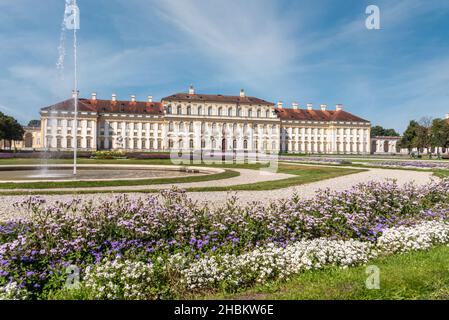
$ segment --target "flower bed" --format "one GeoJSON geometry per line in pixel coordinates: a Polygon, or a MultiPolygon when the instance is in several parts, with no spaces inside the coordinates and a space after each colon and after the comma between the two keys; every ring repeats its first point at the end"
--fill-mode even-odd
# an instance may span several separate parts
{"type": "Polygon", "coordinates": [[[318,157],[297,157],[285,156],[281,156],[279,159],[283,161],[295,161],[311,163],[325,163],[332,164],[347,165],[351,165],[352,163],[351,161],[343,159],[330,158],[318,157]]]}
{"type": "Polygon", "coordinates": [[[449,163],[445,162],[438,162],[416,161],[382,161],[384,162],[380,162],[370,163],[370,165],[385,167],[401,167],[410,168],[431,169],[449,169],[449,163]]]}
{"type": "Polygon", "coordinates": [[[257,204],[239,206],[233,198],[223,208],[213,209],[199,205],[189,200],[183,191],[173,189],[138,199],[122,196],[98,205],[77,200],[67,203],[46,204],[43,199],[33,197],[16,207],[28,214],[28,219],[17,219],[0,225],[0,295],[9,298],[48,298],[61,291],[67,279],[66,267],[74,265],[80,269],[82,288],[69,292],[79,294],[81,298],[102,299],[146,299],[179,297],[196,290],[233,290],[273,279],[284,279],[300,271],[325,265],[349,266],[367,261],[381,252],[390,253],[427,248],[435,243],[448,243],[449,228],[444,222],[449,214],[449,179],[420,187],[410,184],[400,188],[395,182],[361,184],[344,192],[320,191],[313,200],[300,200],[296,196],[264,206],[257,204]]]}

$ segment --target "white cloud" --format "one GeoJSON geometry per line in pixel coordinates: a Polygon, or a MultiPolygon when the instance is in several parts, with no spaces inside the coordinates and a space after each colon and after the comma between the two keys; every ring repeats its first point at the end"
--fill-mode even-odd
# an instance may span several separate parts
{"type": "Polygon", "coordinates": [[[164,19],[167,24],[176,26],[183,34],[177,38],[184,43],[188,43],[194,50],[208,59],[220,74],[221,81],[229,81],[255,87],[265,80],[271,78],[282,78],[289,69],[298,55],[296,45],[292,38],[290,25],[278,10],[275,2],[262,0],[252,1],[237,1],[233,0],[219,1],[170,0],[168,1],[158,1],[147,6],[148,11],[156,12],[164,19]]]}

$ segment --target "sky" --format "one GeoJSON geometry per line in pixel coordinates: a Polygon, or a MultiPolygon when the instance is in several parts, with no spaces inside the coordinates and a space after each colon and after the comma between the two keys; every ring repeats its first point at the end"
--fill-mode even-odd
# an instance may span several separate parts
{"type": "MultiPolygon", "coordinates": [[[[156,100],[178,92],[187,92],[189,85],[194,85],[196,91],[202,93],[238,95],[241,88],[249,95],[274,102],[283,101],[288,108],[295,101],[302,107],[311,102],[318,109],[320,104],[328,104],[331,110],[340,102],[347,111],[380,125],[403,132],[410,120],[426,116],[437,118],[449,113],[449,1],[445,0],[301,0],[79,0],[81,23],[78,38],[79,89],[81,98],[97,91],[99,99],[110,99],[113,92],[126,101],[134,93],[140,101],[152,94],[156,100]],[[377,5],[380,10],[380,30],[368,30],[365,25],[367,5],[377,5]]],[[[0,111],[16,117],[23,124],[39,117],[39,109],[70,97],[73,86],[73,71],[72,34],[66,33],[66,53],[64,69],[61,73],[56,68],[65,0],[0,0],[0,111]]]]}

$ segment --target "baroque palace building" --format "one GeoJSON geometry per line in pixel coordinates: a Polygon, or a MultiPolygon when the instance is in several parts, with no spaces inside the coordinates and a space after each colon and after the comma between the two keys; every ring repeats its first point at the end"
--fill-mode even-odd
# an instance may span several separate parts
{"type": "Polygon", "coordinates": [[[191,86],[188,93],[178,93],[164,98],[159,102],[154,102],[152,96],[148,96],[147,102],[137,101],[135,95],[128,101],[120,101],[114,93],[110,100],[99,100],[94,92],[89,99],[78,99],[78,112],[77,133],[74,132],[74,96],[70,99],[42,109],[40,114],[43,148],[49,150],[71,150],[76,142],[79,149],[89,151],[99,150],[154,151],[258,152],[275,153],[370,154],[370,122],[344,111],[342,105],[337,105],[335,110],[329,110],[325,104],[315,111],[310,103],[305,109],[299,108],[299,104],[294,103],[291,108],[284,108],[282,102],[274,103],[246,95],[243,89],[238,96],[199,94],[191,86]]]}

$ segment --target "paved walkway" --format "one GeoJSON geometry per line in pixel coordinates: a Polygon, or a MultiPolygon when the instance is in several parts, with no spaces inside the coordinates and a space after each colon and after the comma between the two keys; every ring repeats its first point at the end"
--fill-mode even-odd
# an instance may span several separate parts
{"type": "MultiPolygon", "coordinates": [[[[302,198],[308,198],[313,197],[318,190],[330,188],[331,190],[342,191],[350,188],[356,184],[369,181],[384,181],[387,179],[396,179],[400,185],[411,182],[421,185],[429,183],[433,177],[431,172],[415,171],[409,171],[378,168],[380,169],[369,169],[363,172],[287,188],[275,190],[261,191],[239,191],[238,193],[230,192],[192,192],[188,194],[192,199],[201,202],[207,202],[215,206],[225,203],[228,198],[233,195],[237,195],[240,203],[250,203],[254,201],[258,201],[264,203],[289,197],[296,193],[302,198]]],[[[258,171],[243,169],[237,169],[242,175],[231,179],[179,185],[180,186],[186,188],[190,186],[220,186],[231,185],[228,183],[238,184],[260,182],[260,179],[269,179],[276,180],[281,178],[285,178],[291,176],[284,174],[262,175],[258,171]]],[[[4,196],[0,198],[0,220],[16,215],[12,210],[12,204],[22,200],[24,196],[4,196]]],[[[104,199],[110,199],[113,193],[105,194],[88,194],[76,196],[86,200],[100,201],[104,199]]],[[[48,202],[70,200],[73,196],[69,195],[59,195],[55,196],[45,196],[48,202]]],[[[140,197],[143,195],[136,193],[130,193],[129,197],[140,197]]],[[[163,189],[169,187],[168,185],[163,185],[163,189]]],[[[303,166],[308,165],[297,164],[303,166]]]]}

